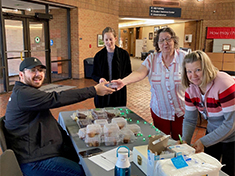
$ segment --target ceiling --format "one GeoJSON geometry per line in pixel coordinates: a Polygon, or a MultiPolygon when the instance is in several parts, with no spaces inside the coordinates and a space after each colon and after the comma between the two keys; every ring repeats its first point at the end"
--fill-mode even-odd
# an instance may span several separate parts
{"type": "MultiPolygon", "coordinates": [[[[140,27],[149,26],[166,25],[176,23],[182,23],[187,22],[186,20],[182,20],[164,19],[155,19],[151,18],[147,19],[141,18],[119,18],[119,28],[127,28],[140,27]]],[[[45,9],[45,6],[37,3],[33,3],[25,1],[17,0],[1,0],[2,2],[2,7],[7,7],[13,9],[26,10],[30,11],[34,9],[45,9]]],[[[36,2],[40,0],[34,0],[36,2]]],[[[50,8],[52,8],[51,5],[50,8]]],[[[46,4],[46,1],[45,2],[46,4]]],[[[4,12],[4,9],[3,10],[4,12]]]]}
{"type": "Polygon", "coordinates": [[[119,18],[119,28],[126,28],[139,27],[150,26],[167,25],[177,23],[184,23],[190,20],[183,20],[167,19],[158,19],[148,18],[150,19],[146,18],[119,18]]]}

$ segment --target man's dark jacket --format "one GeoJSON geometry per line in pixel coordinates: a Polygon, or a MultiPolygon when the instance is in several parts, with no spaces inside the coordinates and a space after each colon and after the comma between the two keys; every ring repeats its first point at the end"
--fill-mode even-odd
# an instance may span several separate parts
{"type": "MultiPolygon", "coordinates": [[[[127,76],[131,73],[131,64],[129,55],[127,51],[115,46],[114,57],[113,55],[112,66],[112,80],[121,79],[127,76]]],[[[125,106],[126,106],[127,96],[126,86],[120,90],[110,95],[102,96],[104,97],[98,96],[96,96],[94,100],[96,108],[110,107],[125,106]]],[[[100,79],[100,78],[104,78],[108,81],[111,81],[109,77],[109,68],[107,59],[107,55],[108,53],[106,48],[105,47],[97,53],[94,58],[94,64],[92,76],[92,79],[98,83],[100,79]]]]}
{"type": "Polygon", "coordinates": [[[22,163],[26,163],[46,159],[52,157],[59,156],[63,156],[62,149],[63,140],[61,127],[52,115],[49,109],[53,108],[57,108],[63,106],[75,103],[95,96],[96,94],[95,88],[93,87],[63,91],[59,93],[54,92],[48,93],[39,90],[35,88],[17,81],[15,85],[7,106],[5,117],[5,126],[7,134],[6,137],[7,143],[7,147],[13,149],[19,162],[22,163]]]}

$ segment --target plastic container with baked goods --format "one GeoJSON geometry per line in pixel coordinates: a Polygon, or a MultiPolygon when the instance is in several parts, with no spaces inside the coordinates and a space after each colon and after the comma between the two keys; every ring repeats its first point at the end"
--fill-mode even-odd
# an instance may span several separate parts
{"type": "Polygon", "coordinates": [[[91,113],[93,118],[96,119],[107,119],[107,114],[104,109],[105,108],[97,108],[95,109],[91,109],[91,113]]]}
{"type": "Polygon", "coordinates": [[[108,123],[107,119],[96,119],[95,121],[94,119],[94,124],[98,124],[103,128],[105,124],[109,124],[108,123]]]}
{"type": "Polygon", "coordinates": [[[91,112],[89,110],[85,109],[79,109],[74,112],[73,113],[71,116],[72,119],[76,121],[76,120],[81,119],[91,118],[92,116],[91,117],[91,112]]]}
{"type": "Polygon", "coordinates": [[[100,135],[95,135],[94,137],[90,137],[87,135],[86,134],[85,143],[87,147],[95,147],[100,146],[101,140],[100,135]]]}
{"type": "Polygon", "coordinates": [[[75,121],[79,120],[78,119],[77,114],[76,112],[73,112],[71,116],[71,118],[75,121]]]}
{"type": "Polygon", "coordinates": [[[80,139],[85,139],[86,135],[86,127],[84,128],[80,128],[78,132],[78,135],[80,139]]]}
{"type": "Polygon", "coordinates": [[[89,119],[79,119],[78,118],[77,123],[80,128],[84,128],[88,126],[86,125],[92,124],[92,120],[88,118],[89,119]]]}
{"type": "Polygon", "coordinates": [[[107,115],[110,119],[111,116],[111,118],[115,117],[119,117],[121,112],[120,111],[118,108],[112,107],[105,107],[104,109],[107,114],[107,115]]]}
{"type": "Polygon", "coordinates": [[[104,134],[104,136],[109,137],[118,135],[119,137],[120,133],[120,130],[117,124],[115,123],[111,123],[109,124],[105,124],[103,128],[104,134]]]}
{"type": "Polygon", "coordinates": [[[141,129],[139,125],[135,124],[127,124],[127,126],[126,127],[130,129],[134,134],[135,136],[139,133],[141,133],[141,129]]]}
{"type": "Polygon", "coordinates": [[[92,119],[92,115],[90,110],[86,109],[80,109],[76,110],[76,112],[78,119],[88,119],[86,118],[92,119]]]}
{"type": "Polygon", "coordinates": [[[111,123],[109,124],[105,124],[103,129],[104,133],[104,144],[107,146],[114,145],[118,145],[120,141],[120,130],[117,124],[115,123],[111,123]]]}
{"type": "Polygon", "coordinates": [[[120,137],[117,135],[113,136],[110,137],[104,136],[104,144],[107,146],[114,146],[119,145],[120,141],[120,137]]]}
{"type": "Polygon", "coordinates": [[[119,127],[119,129],[120,129],[124,128],[127,124],[127,120],[126,122],[125,118],[121,117],[115,117],[117,118],[113,118],[111,122],[112,123],[117,123],[119,127]]]}
{"type": "Polygon", "coordinates": [[[125,144],[129,143],[133,143],[134,142],[136,138],[133,132],[128,128],[125,127],[121,129],[121,136],[120,134],[121,138],[121,142],[125,144]]]}
{"type": "Polygon", "coordinates": [[[99,135],[100,136],[102,132],[102,129],[100,125],[98,124],[89,124],[88,126],[87,124],[86,131],[86,136],[90,137],[91,138],[99,135]]]}

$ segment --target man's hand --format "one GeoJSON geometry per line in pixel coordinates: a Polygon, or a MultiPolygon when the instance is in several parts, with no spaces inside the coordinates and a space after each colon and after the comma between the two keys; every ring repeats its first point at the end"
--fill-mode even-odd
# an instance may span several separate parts
{"type": "Polygon", "coordinates": [[[117,90],[110,88],[104,85],[108,83],[109,82],[103,82],[101,83],[100,83],[95,86],[94,86],[96,90],[97,95],[102,96],[106,95],[111,94],[117,90]]]}
{"type": "Polygon", "coordinates": [[[194,149],[195,147],[196,153],[203,152],[204,152],[204,146],[200,140],[199,138],[193,145],[194,149]]]}
{"type": "Polygon", "coordinates": [[[111,83],[115,83],[117,86],[117,90],[119,90],[125,86],[125,85],[121,79],[117,79],[119,80],[112,80],[111,83]]]}

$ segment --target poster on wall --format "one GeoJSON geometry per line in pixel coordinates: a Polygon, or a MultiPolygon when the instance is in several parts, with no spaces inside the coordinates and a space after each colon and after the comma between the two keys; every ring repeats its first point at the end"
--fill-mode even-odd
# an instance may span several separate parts
{"type": "Polygon", "coordinates": [[[207,27],[207,33],[206,38],[209,39],[235,39],[235,27],[207,27]]]}
{"type": "Polygon", "coordinates": [[[153,33],[151,31],[149,34],[149,40],[152,40],[153,38],[153,33]]]}
{"type": "Polygon", "coordinates": [[[191,43],[192,41],[192,34],[186,34],[185,37],[185,42],[187,43],[191,43]]]}
{"type": "Polygon", "coordinates": [[[102,36],[103,35],[99,34],[97,36],[97,47],[103,47],[104,46],[104,42],[102,38],[102,36]]]}

